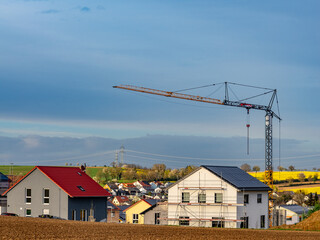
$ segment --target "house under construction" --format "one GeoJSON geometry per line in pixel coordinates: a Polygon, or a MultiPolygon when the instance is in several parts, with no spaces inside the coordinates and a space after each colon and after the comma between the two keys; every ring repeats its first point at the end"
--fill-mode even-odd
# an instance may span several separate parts
{"type": "Polygon", "coordinates": [[[168,216],[167,220],[169,225],[183,225],[205,227],[246,228],[268,228],[268,192],[271,189],[266,185],[237,167],[221,166],[213,166],[203,165],[168,188],[168,216]]]}

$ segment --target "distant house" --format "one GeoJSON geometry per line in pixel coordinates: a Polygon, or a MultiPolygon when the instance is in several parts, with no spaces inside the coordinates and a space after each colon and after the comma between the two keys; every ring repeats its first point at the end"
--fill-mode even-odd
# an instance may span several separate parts
{"type": "Polygon", "coordinates": [[[140,224],[144,224],[144,215],[142,214],[141,213],[153,206],[158,202],[158,200],[152,199],[141,199],[141,200],[132,205],[124,211],[126,214],[126,223],[140,224]]]}
{"type": "Polygon", "coordinates": [[[107,198],[111,195],[83,171],[79,168],[75,167],[58,167],[36,166],[19,181],[2,195],[7,196],[7,211],[18,214],[19,216],[36,217],[43,214],[47,214],[69,220],[94,221],[99,221],[107,217],[107,198]]]}
{"type": "Polygon", "coordinates": [[[137,181],[133,183],[137,188],[143,188],[141,187],[146,188],[151,188],[151,184],[150,186],[149,182],[145,181],[137,181]]]}
{"type": "Polygon", "coordinates": [[[107,204],[107,222],[110,223],[119,223],[120,221],[120,208],[115,205],[110,201],[108,201],[107,204]]]}
{"type": "Polygon", "coordinates": [[[131,203],[130,199],[126,196],[115,196],[112,201],[112,203],[116,205],[116,206],[127,205],[131,205],[131,203]]]}
{"type": "Polygon", "coordinates": [[[166,202],[156,202],[158,203],[154,204],[139,214],[142,215],[144,220],[144,224],[164,225],[167,225],[168,223],[168,203],[166,202]]]}
{"type": "Polygon", "coordinates": [[[8,190],[11,180],[5,175],[0,172],[0,214],[7,212],[7,200],[5,196],[1,196],[4,192],[8,190]]]}
{"type": "Polygon", "coordinates": [[[281,205],[276,209],[285,210],[286,225],[290,225],[295,224],[303,220],[303,215],[308,213],[309,209],[307,207],[303,207],[299,205],[281,205]]]}
{"type": "Polygon", "coordinates": [[[203,165],[173,184],[168,187],[168,225],[175,225],[210,227],[243,228],[268,228],[268,193],[271,189],[266,185],[237,167],[221,166],[213,166],[203,165]]]}

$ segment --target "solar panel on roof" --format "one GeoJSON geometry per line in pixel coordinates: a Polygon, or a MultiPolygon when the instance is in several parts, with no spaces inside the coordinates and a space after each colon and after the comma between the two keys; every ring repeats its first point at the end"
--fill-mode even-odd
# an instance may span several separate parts
{"type": "Polygon", "coordinates": [[[269,190],[269,187],[257,179],[253,177],[244,171],[237,167],[221,166],[213,166],[203,165],[202,167],[206,168],[207,169],[219,177],[228,182],[232,185],[241,190],[269,190]]]}

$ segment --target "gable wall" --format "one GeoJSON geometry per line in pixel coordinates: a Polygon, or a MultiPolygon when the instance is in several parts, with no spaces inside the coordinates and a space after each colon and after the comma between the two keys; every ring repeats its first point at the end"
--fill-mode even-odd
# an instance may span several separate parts
{"type": "Polygon", "coordinates": [[[68,218],[68,195],[39,170],[35,169],[33,172],[20,182],[11,190],[7,194],[7,211],[11,213],[15,213],[21,216],[26,216],[26,209],[31,209],[31,217],[37,217],[42,214],[44,210],[48,210],[50,215],[60,217],[66,219],[68,218]],[[43,189],[48,187],[50,196],[48,205],[43,203],[43,189]],[[26,203],[26,189],[31,189],[31,204],[26,203]]]}
{"type": "MultiPolygon", "coordinates": [[[[202,205],[203,206],[195,205],[183,205],[185,206],[174,204],[182,202],[182,192],[190,192],[190,203],[198,203],[198,193],[206,193],[206,203],[215,203],[215,193],[223,193],[223,203],[237,203],[237,189],[206,169],[201,167],[200,169],[173,186],[168,191],[168,225],[179,225],[179,220],[170,220],[170,218],[176,219],[180,216],[188,216],[191,218],[195,218],[195,216],[202,219],[212,219],[212,217],[223,217],[226,219],[237,219],[237,206],[224,206],[218,205],[214,206],[202,205]],[[203,188],[208,188],[203,190],[199,189],[183,189],[184,187],[203,188]],[[218,189],[209,189],[213,187],[220,188],[218,189]],[[225,190],[221,190],[222,187],[225,190]]],[[[208,227],[213,224],[209,221],[204,221],[200,223],[199,221],[190,221],[190,226],[201,226],[208,227]]],[[[236,227],[235,222],[225,222],[226,227],[236,227]]]]}
{"type": "Polygon", "coordinates": [[[138,224],[144,224],[144,215],[139,214],[144,211],[151,206],[150,205],[144,201],[140,201],[129,209],[127,209],[125,213],[126,213],[126,222],[129,223],[133,223],[133,214],[137,214],[139,215],[138,220],[138,224]]]}

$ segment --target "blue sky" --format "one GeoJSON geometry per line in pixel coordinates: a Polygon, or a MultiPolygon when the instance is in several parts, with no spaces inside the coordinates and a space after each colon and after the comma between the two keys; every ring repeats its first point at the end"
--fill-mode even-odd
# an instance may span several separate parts
{"type": "MultiPolygon", "coordinates": [[[[167,90],[174,90],[227,81],[278,89],[281,116],[284,120],[281,124],[281,136],[284,141],[299,141],[299,146],[284,145],[282,155],[286,157],[319,154],[320,135],[318,94],[320,89],[320,35],[318,29],[320,17],[317,11],[320,5],[319,1],[292,1],[111,1],[11,1],[0,1],[0,137],[23,138],[29,135],[47,137],[72,138],[100,137],[121,140],[140,138],[150,135],[179,136],[189,136],[221,138],[245,137],[246,112],[240,109],[188,102],[144,95],[113,89],[112,85],[129,84],[167,90]]],[[[258,140],[264,138],[264,113],[251,111],[251,137],[258,140]]],[[[154,148],[154,153],[168,154],[171,150],[164,148],[154,148]]],[[[2,157],[1,162],[16,161],[11,152],[12,158],[2,157]]],[[[309,168],[318,162],[318,158],[311,158],[309,168]]],[[[275,121],[274,134],[278,138],[278,123],[275,121]]],[[[194,147],[194,155],[205,150],[194,147]]],[[[182,151],[172,153],[181,156],[187,154],[182,151]]],[[[238,148],[233,157],[238,158],[238,148]]],[[[211,154],[201,156],[214,158],[211,154]]],[[[252,94],[249,90],[244,96],[252,94]]]]}

